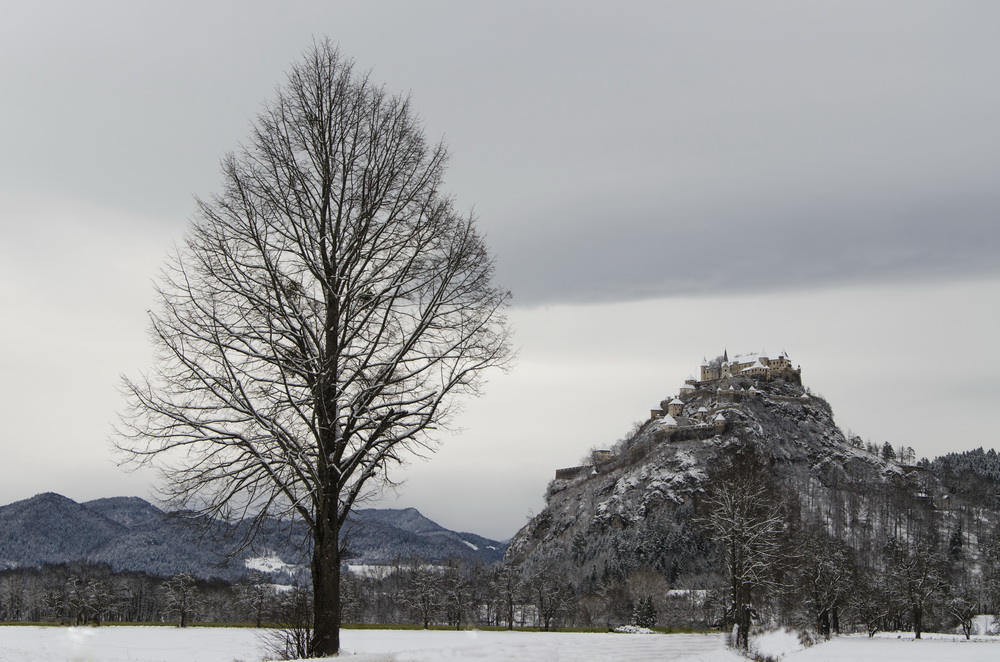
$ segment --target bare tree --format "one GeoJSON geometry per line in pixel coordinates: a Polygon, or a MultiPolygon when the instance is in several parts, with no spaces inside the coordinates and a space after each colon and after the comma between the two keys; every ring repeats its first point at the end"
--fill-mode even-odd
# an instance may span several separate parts
{"type": "Polygon", "coordinates": [[[457,630],[461,630],[465,616],[471,613],[475,602],[473,582],[466,574],[466,570],[457,561],[448,563],[443,573],[441,590],[443,610],[449,625],[454,625],[457,630]]]}
{"type": "Polygon", "coordinates": [[[511,357],[505,314],[509,293],[492,285],[493,261],[470,215],[459,215],[441,187],[447,154],[444,146],[428,144],[408,98],[390,95],[357,72],[328,40],[309,49],[256,121],[248,145],[223,159],[223,192],[198,203],[198,213],[185,242],[168,263],[159,287],[160,310],[150,313],[158,360],[150,374],[124,382],[131,408],[124,416],[117,444],[135,461],[164,467],[167,494],[179,506],[201,515],[234,519],[254,516],[248,539],[269,515],[296,515],[308,525],[313,542],[312,573],[315,613],[310,655],[332,655],[339,651],[339,533],[353,504],[389,479],[389,471],[410,453],[432,450],[434,431],[449,422],[458,395],[476,393],[485,369],[505,365],[511,357]]]}
{"type": "Polygon", "coordinates": [[[176,615],[178,620],[178,626],[183,628],[188,626],[190,621],[201,602],[197,592],[196,581],[193,575],[189,573],[183,573],[173,576],[161,584],[160,589],[163,597],[165,611],[176,615]]]}
{"type": "Polygon", "coordinates": [[[427,630],[444,605],[444,579],[442,571],[436,567],[423,565],[417,561],[413,561],[405,572],[405,587],[400,596],[403,602],[422,625],[427,630]]]}
{"type": "Polygon", "coordinates": [[[956,582],[949,588],[947,597],[944,603],[946,613],[958,623],[966,639],[970,639],[974,629],[976,616],[982,611],[983,599],[982,601],[983,587],[981,578],[965,575],[957,578],[956,582]]]}
{"type": "Polygon", "coordinates": [[[296,660],[309,657],[313,639],[313,629],[314,613],[312,601],[313,594],[306,588],[296,586],[279,594],[275,608],[275,615],[278,627],[265,632],[262,639],[267,654],[277,660],[296,660]]]}
{"type": "Polygon", "coordinates": [[[497,606],[497,624],[503,623],[510,630],[514,630],[516,615],[520,607],[526,587],[523,579],[518,569],[508,564],[502,563],[496,567],[490,583],[492,593],[495,598],[497,606]]]}
{"type": "Polygon", "coordinates": [[[780,511],[780,500],[771,482],[771,467],[758,449],[750,444],[741,444],[727,450],[713,471],[712,482],[703,502],[704,514],[699,520],[718,540],[722,548],[730,594],[726,614],[736,626],[736,645],[744,649],[749,646],[749,631],[761,594],[780,587],[776,580],[778,565],[784,554],[780,544],[785,522],[780,511]]]}
{"type": "Polygon", "coordinates": [[[828,640],[832,633],[840,634],[840,609],[846,605],[848,597],[855,584],[854,576],[856,567],[851,550],[846,544],[819,531],[813,531],[803,536],[797,575],[797,591],[802,594],[803,602],[813,617],[817,633],[828,640]]]}
{"type": "Polygon", "coordinates": [[[868,636],[873,637],[880,629],[884,628],[893,610],[893,600],[892,589],[885,575],[881,570],[868,569],[857,573],[855,577],[855,584],[849,595],[849,603],[855,614],[865,625],[868,636]]]}
{"type": "Polygon", "coordinates": [[[263,574],[255,571],[251,573],[246,581],[236,585],[236,596],[241,606],[245,607],[252,616],[256,627],[260,628],[265,618],[273,609],[277,601],[277,589],[269,583],[263,574]]]}
{"type": "Polygon", "coordinates": [[[894,538],[889,540],[884,551],[886,559],[887,572],[900,596],[910,609],[915,639],[920,639],[923,631],[923,620],[926,609],[934,601],[944,596],[946,589],[946,560],[932,541],[921,540],[911,544],[894,538]]]}

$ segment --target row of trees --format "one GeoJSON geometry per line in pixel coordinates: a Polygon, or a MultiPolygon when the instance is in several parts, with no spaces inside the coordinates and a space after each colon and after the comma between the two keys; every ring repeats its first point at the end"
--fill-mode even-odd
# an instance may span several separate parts
{"type": "Polygon", "coordinates": [[[202,579],[186,573],[164,578],[137,572],[115,572],[103,564],[59,564],[33,568],[20,568],[0,572],[0,622],[52,622],[76,625],[112,623],[174,623],[182,628],[194,622],[252,623],[259,627],[302,623],[301,613],[311,613],[310,591],[307,587],[274,585],[258,574],[243,582],[232,583],[219,579],[202,579]]]}
{"type": "MultiPolygon", "coordinates": [[[[961,550],[893,539],[881,550],[879,566],[866,567],[852,548],[819,530],[795,530],[785,515],[774,514],[742,529],[731,508],[717,561],[724,562],[725,572],[702,577],[697,587],[673,587],[662,573],[647,566],[574,584],[565,580],[563,559],[551,558],[525,566],[466,564],[456,561],[437,566],[414,562],[374,568],[363,574],[344,573],[341,587],[344,619],[347,623],[462,627],[535,627],[546,630],[567,627],[613,627],[624,624],[698,629],[735,627],[738,643],[746,644],[751,626],[764,622],[814,629],[821,637],[843,631],[915,630],[960,628],[969,635],[975,614],[994,612],[1000,603],[1000,536],[995,535],[983,546],[985,557],[981,572],[972,572],[961,550]]],[[[0,621],[107,622],[173,622],[183,626],[193,621],[234,622],[283,627],[280,643],[293,656],[309,648],[313,610],[309,588],[271,585],[263,576],[236,584],[181,575],[163,579],[139,573],[113,573],[105,566],[58,566],[4,571],[0,576],[0,621]]],[[[756,518],[751,507],[741,511],[756,518]]]]}

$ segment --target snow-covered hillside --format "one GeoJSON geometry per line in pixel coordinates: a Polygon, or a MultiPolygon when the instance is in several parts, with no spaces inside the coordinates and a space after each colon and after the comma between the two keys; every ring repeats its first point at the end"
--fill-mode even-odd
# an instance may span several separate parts
{"type": "MultiPolygon", "coordinates": [[[[904,545],[947,540],[951,554],[975,565],[980,557],[979,543],[991,534],[999,517],[989,498],[968,499],[954,486],[970,482],[959,458],[948,464],[967,478],[943,482],[937,463],[911,460],[905,464],[873,451],[858,438],[848,439],[835,423],[829,402],[796,381],[731,378],[700,382],[690,379],[680,396],[665,398],[660,411],[609,453],[595,453],[592,465],[559,471],[547,489],[547,506],[511,539],[507,559],[519,567],[559,567],[581,591],[598,591],[608,577],[622,577],[646,567],[680,588],[706,588],[721,574],[721,551],[702,523],[705,513],[702,503],[725,456],[740,447],[752,447],[764,457],[787,531],[806,531],[840,541],[852,550],[861,566],[874,567],[883,563],[882,550],[890,539],[904,545]]],[[[979,478],[977,494],[1000,493],[986,469],[979,478]]]]}

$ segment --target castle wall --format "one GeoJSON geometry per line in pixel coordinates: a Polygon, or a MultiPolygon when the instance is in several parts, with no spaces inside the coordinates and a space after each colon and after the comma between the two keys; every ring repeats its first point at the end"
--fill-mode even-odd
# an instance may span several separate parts
{"type": "Polygon", "coordinates": [[[589,474],[594,470],[594,466],[586,465],[585,466],[581,466],[559,469],[555,473],[555,479],[568,480],[581,475],[589,474]]]}

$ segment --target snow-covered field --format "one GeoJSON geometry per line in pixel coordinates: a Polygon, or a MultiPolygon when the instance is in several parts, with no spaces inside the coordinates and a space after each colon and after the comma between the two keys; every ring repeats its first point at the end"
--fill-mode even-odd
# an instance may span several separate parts
{"type": "Polygon", "coordinates": [[[1000,641],[967,641],[959,638],[914,640],[911,632],[901,638],[881,638],[870,639],[864,636],[839,637],[811,648],[787,655],[782,662],[994,662],[1000,659],[1000,641]]]}
{"type": "MultiPolygon", "coordinates": [[[[685,662],[746,662],[743,658],[725,649],[719,635],[588,634],[566,633],[343,630],[344,656],[356,662],[509,662],[651,662],[667,659],[685,662]]],[[[257,662],[262,659],[260,630],[231,628],[115,627],[90,628],[22,627],[0,627],[0,661],[29,662],[257,662]]],[[[911,636],[884,635],[873,640],[863,636],[843,637],[803,650],[795,650],[787,636],[760,640],[762,651],[783,654],[782,662],[914,662],[952,660],[967,662],[994,662],[1000,658],[1000,639],[966,642],[955,638],[914,641],[911,636]]]]}
{"type": "MultiPolygon", "coordinates": [[[[719,635],[660,635],[494,632],[343,630],[342,637],[343,652],[356,662],[448,661],[505,662],[513,661],[542,662],[584,660],[646,662],[674,659],[689,662],[746,662],[724,649],[719,635]]],[[[257,662],[262,659],[260,630],[213,628],[131,627],[73,628],[12,626],[0,628],[0,660],[24,662],[220,662],[257,662]]]]}

